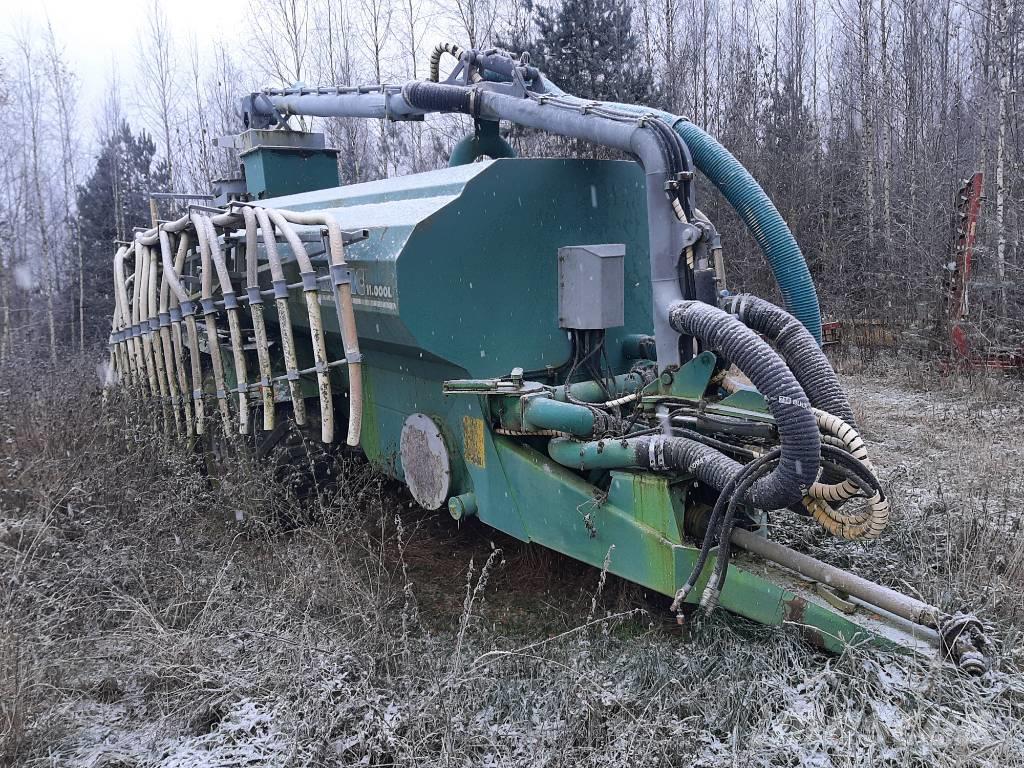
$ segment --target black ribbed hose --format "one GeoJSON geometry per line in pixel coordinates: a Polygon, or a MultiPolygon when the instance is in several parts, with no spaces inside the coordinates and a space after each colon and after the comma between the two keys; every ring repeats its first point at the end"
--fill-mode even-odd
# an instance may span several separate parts
{"type": "Polygon", "coordinates": [[[402,94],[408,103],[415,108],[430,112],[454,112],[472,114],[474,110],[474,90],[465,87],[425,81],[413,81],[405,85],[402,90],[402,94]]]}
{"type": "Polygon", "coordinates": [[[745,325],[767,337],[772,342],[795,376],[813,406],[839,417],[852,426],[857,427],[850,403],[826,355],[803,324],[787,311],[761,298],[748,294],[739,294],[723,300],[723,308],[740,319],[745,325]]]}
{"type": "MultiPolygon", "coordinates": [[[[799,501],[817,478],[821,457],[821,441],[815,418],[802,388],[779,355],[753,331],[731,315],[713,306],[694,300],[674,303],[669,310],[670,325],[679,333],[699,338],[707,349],[720,353],[733,362],[748,377],[764,398],[777,424],[782,452],[778,466],[752,486],[748,501],[757,508],[772,509],[784,508],[799,501]]],[[[736,471],[732,466],[729,476],[736,471]]]]}

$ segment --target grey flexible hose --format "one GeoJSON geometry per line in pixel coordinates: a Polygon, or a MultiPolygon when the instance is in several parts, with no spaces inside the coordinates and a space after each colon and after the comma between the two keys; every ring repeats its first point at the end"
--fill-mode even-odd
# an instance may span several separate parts
{"type": "Polygon", "coordinates": [[[739,318],[745,325],[764,335],[772,342],[795,376],[813,406],[836,416],[852,426],[857,427],[850,403],[828,359],[811,334],[799,320],[787,311],[765,300],[751,294],[739,294],[723,300],[723,309],[739,318]]]}
{"type": "Polygon", "coordinates": [[[779,355],[752,330],[731,315],[713,306],[695,301],[682,301],[671,305],[669,312],[670,325],[680,333],[696,337],[708,348],[724,355],[746,374],[764,398],[777,424],[783,453],[778,465],[772,472],[758,480],[751,489],[750,497],[752,505],[764,509],[784,508],[800,500],[817,478],[821,457],[821,441],[815,418],[803,389],[779,355]]]}

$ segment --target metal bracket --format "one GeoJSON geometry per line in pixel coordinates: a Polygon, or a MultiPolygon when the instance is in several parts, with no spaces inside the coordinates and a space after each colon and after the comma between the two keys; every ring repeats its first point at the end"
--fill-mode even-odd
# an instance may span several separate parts
{"type": "Polygon", "coordinates": [[[338,286],[348,284],[352,286],[353,290],[357,288],[355,271],[348,266],[338,265],[330,265],[330,279],[334,286],[338,286]]]}

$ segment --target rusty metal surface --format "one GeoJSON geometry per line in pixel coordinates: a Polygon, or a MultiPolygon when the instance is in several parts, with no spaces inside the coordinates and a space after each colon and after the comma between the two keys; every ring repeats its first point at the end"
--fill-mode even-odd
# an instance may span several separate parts
{"type": "Polygon", "coordinates": [[[400,454],[405,480],[415,500],[426,509],[435,510],[441,508],[447,500],[451,483],[451,469],[449,453],[441,432],[432,419],[422,413],[413,413],[406,418],[400,437],[400,454]]]}

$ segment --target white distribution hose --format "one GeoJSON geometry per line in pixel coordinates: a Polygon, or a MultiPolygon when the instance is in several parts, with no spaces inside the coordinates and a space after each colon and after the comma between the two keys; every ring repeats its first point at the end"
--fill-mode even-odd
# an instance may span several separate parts
{"type": "Polygon", "coordinates": [[[196,434],[203,434],[205,430],[205,410],[203,400],[203,386],[197,327],[189,295],[181,285],[179,278],[190,243],[187,232],[182,232],[176,259],[172,264],[170,240],[167,231],[170,227],[166,225],[160,229],[159,235],[164,272],[172,292],[182,307],[182,319],[186,326],[192,383],[192,395],[195,414],[195,426],[196,434]]]}
{"type": "Polygon", "coordinates": [[[134,262],[134,268],[130,278],[132,283],[132,292],[128,302],[129,312],[128,318],[131,328],[130,348],[136,371],[136,382],[140,392],[148,394],[148,379],[143,352],[142,341],[139,331],[139,299],[138,290],[140,281],[139,276],[140,265],[135,257],[135,243],[133,242],[125,253],[126,258],[130,255],[134,262]]]}
{"type": "MultiPolygon", "coordinates": [[[[200,295],[219,407],[226,426],[230,425],[224,365],[219,342],[213,291],[213,274],[217,276],[227,314],[239,396],[241,433],[249,431],[248,385],[247,367],[238,305],[216,227],[235,227],[240,215],[231,211],[214,216],[194,210],[179,219],[136,234],[133,244],[119,249],[115,258],[113,331],[124,330],[111,352],[114,366],[172,406],[175,422],[182,429],[176,402],[181,397],[189,432],[204,433],[203,383],[198,335],[190,292],[183,287],[180,279],[190,244],[187,229],[195,228],[200,256],[200,295]],[[192,378],[192,398],[189,402],[181,324],[185,322],[192,378]],[[123,262],[130,256],[135,256],[134,276],[125,279],[123,262]],[[180,233],[177,252],[173,262],[170,233],[180,233]],[[132,297],[128,295],[128,282],[132,282],[132,297]]],[[[362,370],[351,283],[345,260],[343,232],[330,214],[285,211],[244,206],[241,215],[245,222],[247,287],[261,377],[258,385],[264,408],[264,429],[272,429],[275,421],[273,379],[268,340],[258,281],[258,235],[262,232],[273,282],[288,384],[291,391],[296,423],[306,423],[297,356],[288,305],[288,286],[277,246],[277,231],[285,237],[298,262],[306,306],[321,409],[322,441],[331,442],[334,436],[333,406],[329,364],[319,294],[319,280],[305,246],[293,225],[324,226],[328,233],[331,273],[340,332],[347,363],[350,405],[347,442],[355,447],[360,441],[362,414],[362,370]]]]}
{"type": "MultiPolygon", "coordinates": [[[[347,441],[349,446],[358,446],[360,441],[362,416],[362,367],[352,294],[351,282],[342,280],[334,279],[335,300],[338,322],[342,337],[348,371],[350,408],[347,441]]],[[[336,219],[328,213],[310,213],[281,210],[279,214],[292,223],[303,225],[319,225],[327,227],[331,262],[332,267],[342,269],[346,266],[342,231],[336,219]]]]}
{"type": "Polygon", "coordinates": [[[117,251],[114,258],[114,284],[115,304],[119,315],[120,325],[119,330],[125,334],[118,346],[121,353],[122,377],[126,377],[129,382],[134,385],[138,384],[132,351],[132,340],[130,336],[131,314],[124,272],[124,261],[128,248],[122,245],[117,251]]]}
{"type": "Polygon", "coordinates": [[[196,428],[193,412],[194,395],[190,396],[189,392],[201,388],[201,381],[198,387],[189,387],[184,364],[184,357],[181,333],[182,314],[179,308],[183,299],[189,308],[188,295],[180,285],[180,276],[189,244],[188,233],[181,233],[177,256],[173,263],[170,256],[171,250],[170,237],[162,226],[158,233],[161,256],[163,284],[161,300],[163,307],[164,295],[167,295],[167,307],[171,315],[171,323],[168,334],[171,340],[178,385],[185,414],[188,432],[191,434],[196,428]]]}
{"type": "Polygon", "coordinates": [[[239,409],[239,430],[241,434],[249,434],[248,376],[239,317],[240,312],[224,257],[212,217],[208,216],[198,217],[205,228],[208,240],[208,245],[212,256],[225,305],[228,321],[237,389],[239,409]]]}
{"type": "Polygon", "coordinates": [[[141,348],[143,360],[143,365],[147,378],[150,396],[154,398],[159,397],[159,387],[157,381],[150,334],[148,327],[148,307],[149,261],[141,243],[136,241],[135,249],[136,275],[136,282],[134,288],[134,294],[136,298],[136,305],[133,309],[133,319],[139,326],[141,333],[141,348]]]}
{"type": "Polygon", "coordinates": [[[246,271],[250,313],[255,337],[260,376],[259,386],[263,405],[263,430],[268,431],[273,430],[275,425],[275,408],[270,355],[258,278],[258,222],[255,214],[250,207],[244,205],[241,209],[245,224],[246,271]]]}
{"type": "Polygon", "coordinates": [[[292,401],[294,420],[299,425],[304,425],[306,421],[305,405],[301,393],[296,353],[288,303],[286,284],[277,245],[274,227],[265,208],[255,207],[254,211],[263,235],[274,285],[275,299],[289,391],[292,401]]]}
{"type": "MultiPolygon", "coordinates": [[[[178,434],[182,434],[183,426],[181,418],[181,411],[182,401],[188,401],[180,396],[177,373],[172,348],[171,328],[169,314],[169,305],[170,291],[166,275],[162,270],[161,279],[158,317],[160,322],[158,332],[161,342],[167,384],[176,427],[178,434]]],[[[191,430],[190,422],[187,429],[191,430]]]]}
{"type": "Polygon", "coordinates": [[[197,233],[201,257],[201,299],[207,334],[208,347],[213,369],[217,399],[226,431],[231,432],[231,418],[227,398],[226,387],[212,295],[212,282],[213,272],[210,246],[202,214],[192,213],[191,217],[197,233]]]}
{"type": "Polygon", "coordinates": [[[303,280],[303,288],[310,328],[311,343],[316,371],[321,412],[321,438],[324,443],[333,442],[333,408],[325,339],[320,308],[316,274],[304,246],[294,229],[281,213],[273,209],[265,209],[270,219],[286,238],[297,260],[303,280]]]}
{"type": "Polygon", "coordinates": [[[156,256],[154,250],[148,246],[143,246],[142,252],[147,261],[148,287],[148,293],[145,324],[150,337],[153,357],[153,364],[158,382],[165,425],[169,431],[172,409],[176,425],[180,430],[180,424],[178,420],[177,411],[169,397],[170,393],[162,341],[159,328],[153,329],[154,321],[158,322],[158,285],[156,256]]]}
{"type": "MultiPolygon", "coordinates": [[[[868,470],[873,472],[873,467],[869,459],[865,443],[856,430],[839,417],[815,408],[813,411],[818,425],[824,437],[834,438],[828,444],[837,445],[863,463],[868,470]]],[[[813,498],[829,502],[840,501],[852,498],[858,495],[861,490],[851,480],[844,480],[840,483],[834,484],[813,483],[807,494],[813,498]]]]}

